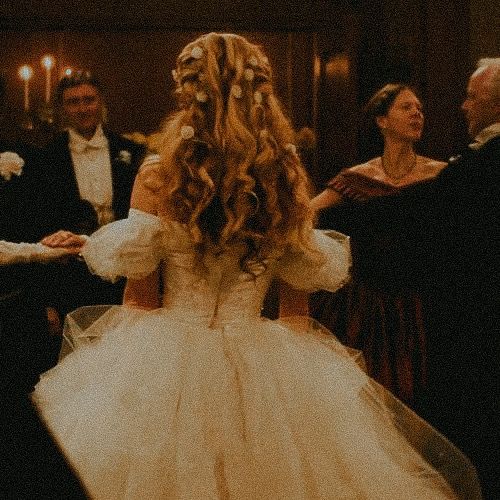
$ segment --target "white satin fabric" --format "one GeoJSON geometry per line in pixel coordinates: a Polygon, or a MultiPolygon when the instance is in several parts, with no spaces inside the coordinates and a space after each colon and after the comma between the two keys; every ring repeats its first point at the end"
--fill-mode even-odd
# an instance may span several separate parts
{"type": "Polygon", "coordinates": [[[475,472],[468,460],[439,434],[370,379],[361,368],[362,363],[316,322],[307,318],[268,320],[259,316],[270,280],[277,276],[305,289],[325,287],[333,291],[347,281],[350,262],[348,241],[316,233],[313,239],[318,254],[288,253],[257,267],[253,276],[239,270],[239,252],[206,258],[203,270],[197,265],[193,247],[182,225],[166,223],[151,215],[132,210],[129,218],[106,226],[93,235],[82,253],[93,270],[112,279],[122,275],[136,278],[150,274],[161,263],[165,288],[162,308],[149,312],[117,306],[81,308],[68,316],[65,333],[70,352],[55,368],[44,374],[33,395],[36,405],[93,499],[288,499],[361,499],[378,500],[480,498],[475,472]]]}

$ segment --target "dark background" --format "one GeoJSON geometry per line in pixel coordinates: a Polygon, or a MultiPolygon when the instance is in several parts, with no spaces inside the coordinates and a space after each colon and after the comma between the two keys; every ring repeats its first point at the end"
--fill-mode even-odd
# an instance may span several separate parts
{"type": "Polygon", "coordinates": [[[167,0],[115,1],[4,0],[0,6],[0,71],[4,79],[6,104],[0,132],[8,136],[9,124],[22,122],[23,87],[16,70],[23,64],[31,64],[35,73],[29,85],[32,110],[36,112],[43,103],[45,74],[40,65],[41,57],[50,52],[56,59],[52,87],[65,66],[91,69],[105,85],[110,127],[119,132],[153,133],[173,107],[171,70],[179,50],[197,35],[210,31],[237,32],[262,45],[274,65],[277,80],[276,89],[296,128],[309,127],[317,133],[317,147],[305,155],[310,174],[318,187],[340,169],[375,154],[372,139],[359,133],[360,109],[372,92],[388,81],[400,80],[415,84],[424,103],[427,126],[420,147],[421,152],[439,159],[446,159],[468,140],[460,107],[468,78],[479,57],[500,56],[500,4],[495,0],[427,0],[319,1],[192,0],[183,2],[167,0]]]}

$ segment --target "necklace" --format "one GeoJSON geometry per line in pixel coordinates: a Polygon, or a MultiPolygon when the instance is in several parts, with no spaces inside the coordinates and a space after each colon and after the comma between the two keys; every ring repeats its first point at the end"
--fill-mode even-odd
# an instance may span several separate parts
{"type": "Polygon", "coordinates": [[[417,161],[417,157],[416,153],[413,153],[413,158],[408,168],[405,169],[402,174],[396,175],[389,173],[391,171],[385,165],[392,166],[386,162],[383,154],[381,157],[381,163],[382,169],[386,176],[396,183],[400,181],[413,171],[415,169],[417,161]]]}

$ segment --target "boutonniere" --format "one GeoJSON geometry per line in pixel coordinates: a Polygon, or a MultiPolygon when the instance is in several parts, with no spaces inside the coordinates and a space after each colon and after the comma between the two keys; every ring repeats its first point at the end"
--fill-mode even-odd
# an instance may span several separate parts
{"type": "Polygon", "coordinates": [[[8,151],[6,152],[0,153],[0,175],[5,181],[9,181],[13,175],[20,176],[25,162],[17,153],[8,151]]]}
{"type": "Polygon", "coordinates": [[[118,154],[116,161],[129,165],[131,164],[132,157],[131,153],[127,150],[120,150],[118,154]]]}

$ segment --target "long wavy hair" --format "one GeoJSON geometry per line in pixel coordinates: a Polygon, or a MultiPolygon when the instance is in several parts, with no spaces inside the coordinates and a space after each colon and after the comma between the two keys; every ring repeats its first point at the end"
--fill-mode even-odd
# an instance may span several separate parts
{"type": "Polygon", "coordinates": [[[211,33],[202,36],[185,47],[177,58],[177,67],[173,72],[180,109],[165,122],[160,149],[160,174],[162,178],[161,214],[186,225],[201,255],[209,249],[216,252],[225,250],[230,244],[244,244],[246,251],[241,261],[243,269],[251,261],[263,261],[272,254],[289,245],[298,250],[308,247],[308,241],[314,215],[309,207],[310,183],[294,146],[294,132],[273,92],[272,71],[267,58],[260,48],[239,35],[211,33]]]}

